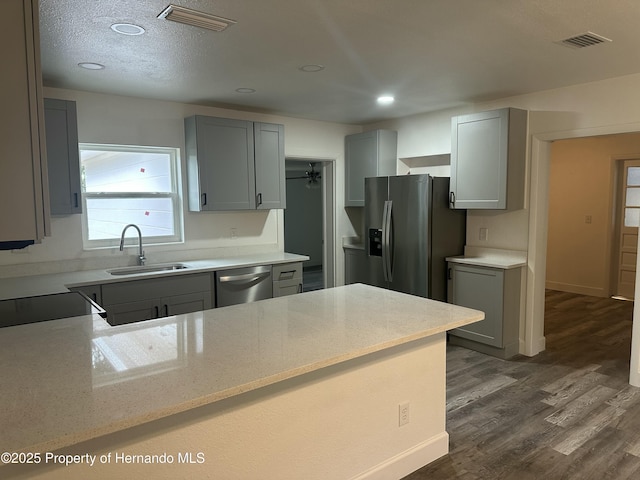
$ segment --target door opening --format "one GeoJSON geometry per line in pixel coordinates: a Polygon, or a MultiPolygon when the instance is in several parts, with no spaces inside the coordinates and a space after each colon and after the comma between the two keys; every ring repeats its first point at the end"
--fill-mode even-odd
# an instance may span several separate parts
{"type": "Polygon", "coordinates": [[[334,243],[333,162],[325,159],[286,158],[287,206],[284,213],[285,250],[292,253],[308,255],[311,259],[304,263],[303,272],[304,291],[315,290],[335,286],[334,270],[334,243]]]}

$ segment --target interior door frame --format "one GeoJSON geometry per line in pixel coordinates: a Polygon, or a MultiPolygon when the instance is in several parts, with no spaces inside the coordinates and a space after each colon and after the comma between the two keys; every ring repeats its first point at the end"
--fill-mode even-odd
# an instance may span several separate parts
{"type": "MultiPolygon", "coordinates": [[[[529,219],[529,229],[527,257],[525,316],[521,336],[521,352],[528,356],[533,356],[545,350],[544,323],[546,267],[548,220],[550,150],[550,144],[556,140],[614,134],[640,132],[640,123],[629,124],[532,134],[529,179],[530,190],[528,195],[529,219]]],[[[635,302],[634,307],[632,340],[629,383],[634,386],[640,386],[640,302],[635,302]]],[[[549,112],[530,112],[530,126],[536,113],[545,115],[549,112]]],[[[637,278],[640,269],[637,269],[636,291],[640,285],[637,278]]]]}
{"type": "Polygon", "coordinates": [[[293,157],[286,157],[284,161],[289,161],[321,164],[322,197],[323,207],[322,219],[323,225],[323,272],[324,288],[330,288],[336,286],[336,254],[335,250],[336,214],[335,210],[336,198],[335,186],[336,182],[335,176],[336,172],[335,165],[336,159],[312,157],[291,156],[293,157]]]}

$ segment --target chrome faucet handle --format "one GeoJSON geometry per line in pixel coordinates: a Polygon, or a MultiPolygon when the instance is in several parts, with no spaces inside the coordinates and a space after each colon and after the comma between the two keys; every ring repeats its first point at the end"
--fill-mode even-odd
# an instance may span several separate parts
{"type": "Polygon", "coordinates": [[[142,251],[140,255],[138,257],[138,263],[140,266],[144,266],[145,264],[146,259],[144,250],[142,251]]]}

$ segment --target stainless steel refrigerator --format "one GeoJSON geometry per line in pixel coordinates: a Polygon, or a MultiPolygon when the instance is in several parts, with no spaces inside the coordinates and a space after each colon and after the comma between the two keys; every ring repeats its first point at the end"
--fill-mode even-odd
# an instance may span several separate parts
{"type": "Polygon", "coordinates": [[[449,208],[449,178],[423,175],[412,175],[365,178],[365,220],[368,284],[446,302],[446,256],[463,255],[466,227],[466,210],[454,210],[449,208]]]}

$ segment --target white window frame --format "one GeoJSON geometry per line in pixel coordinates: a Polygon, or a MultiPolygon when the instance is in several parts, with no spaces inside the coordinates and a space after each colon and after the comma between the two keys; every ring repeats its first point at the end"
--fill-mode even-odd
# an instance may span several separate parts
{"type": "MultiPolygon", "coordinates": [[[[172,201],[174,225],[174,236],[143,236],[143,245],[184,244],[184,220],[181,188],[180,153],[179,148],[170,147],[83,143],[79,143],[79,150],[98,150],[116,152],[131,152],[168,154],[170,156],[171,192],[85,192],[84,173],[81,166],[83,211],[82,218],[83,249],[88,250],[119,247],[120,237],[108,239],[90,240],[88,236],[88,219],[87,198],[119,198],[130,199],[151,197],[160,198],[170,198],[172,201]]],[[[131,237],[133,231],[129,228],[125,241],[126,246],[138,245],[138,239],[131,237]]]]}

